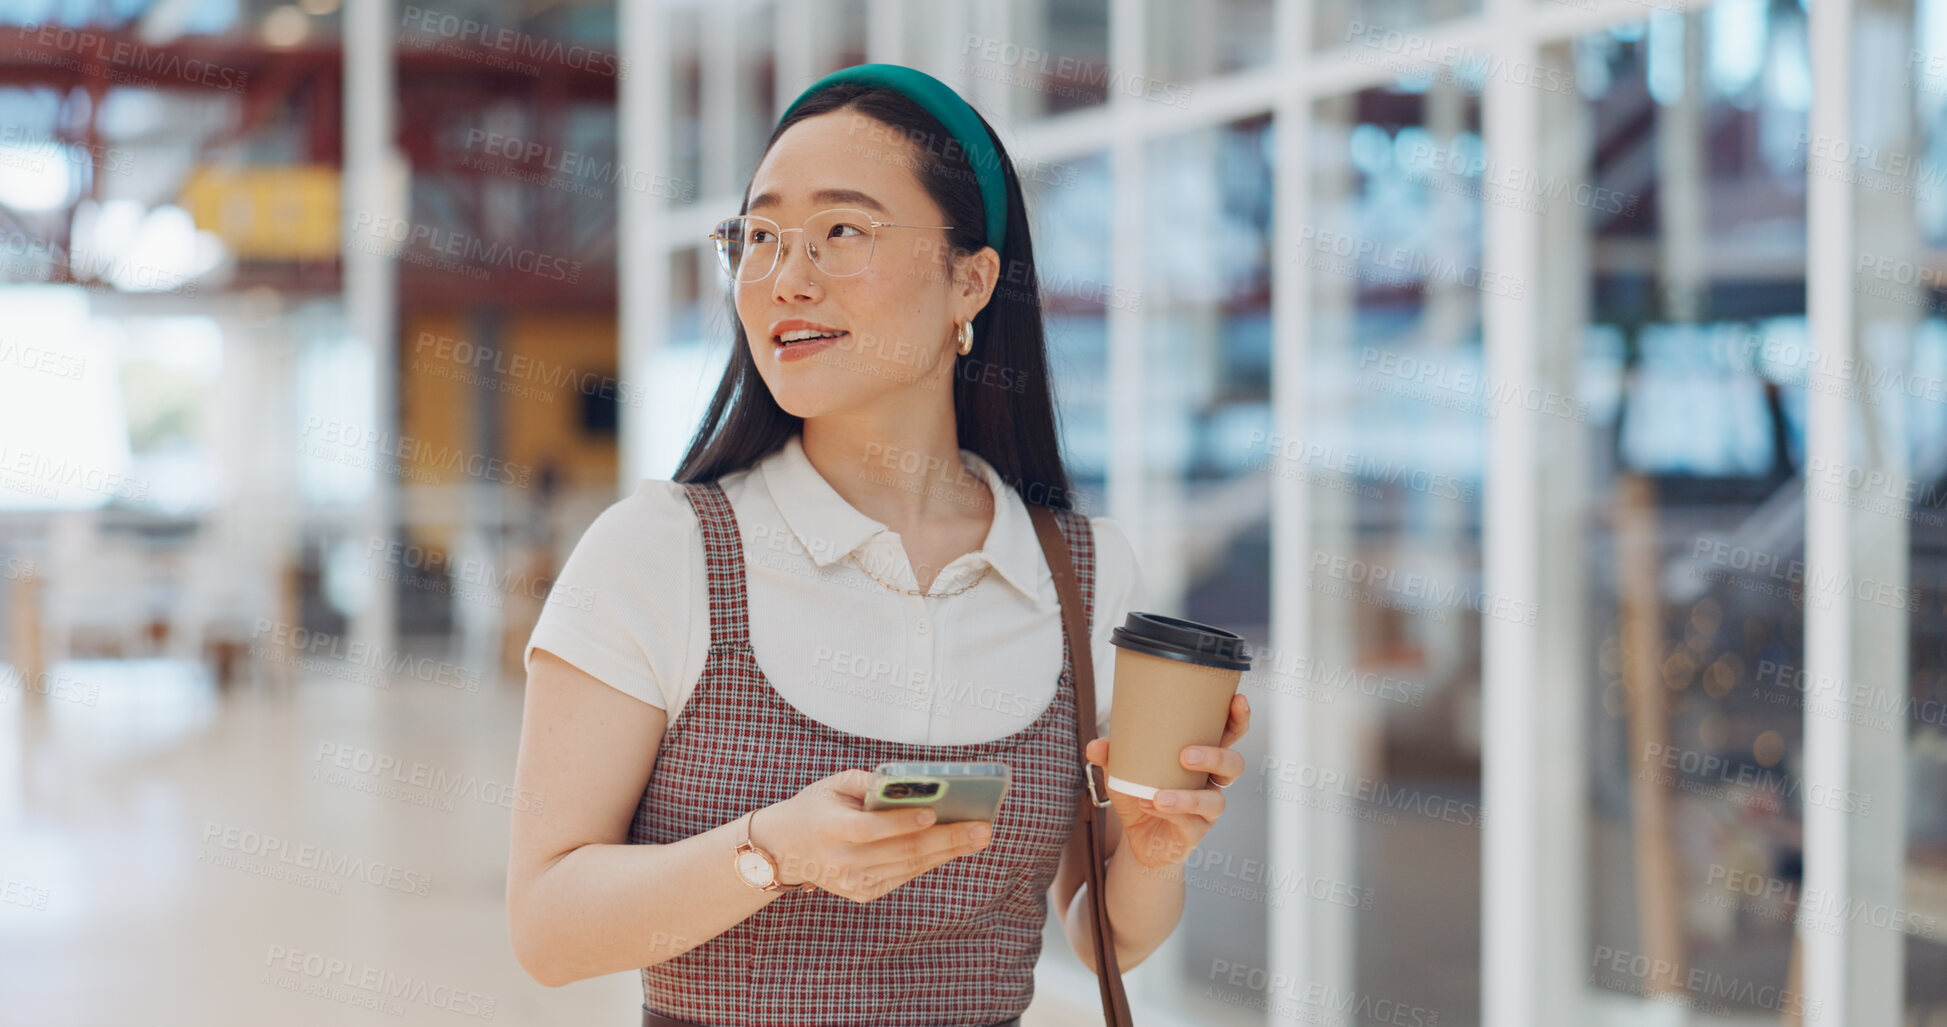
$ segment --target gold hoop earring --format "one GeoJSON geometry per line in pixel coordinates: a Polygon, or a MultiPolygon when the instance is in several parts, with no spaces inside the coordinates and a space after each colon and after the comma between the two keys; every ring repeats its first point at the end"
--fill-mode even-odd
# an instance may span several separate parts
{"type": "Polygon", "coordinates": [[[969,354],[973,345],[973,328],[971,320],[962,324],[958,333],[960,338],[958,352],[963,355],[969,354]]]}

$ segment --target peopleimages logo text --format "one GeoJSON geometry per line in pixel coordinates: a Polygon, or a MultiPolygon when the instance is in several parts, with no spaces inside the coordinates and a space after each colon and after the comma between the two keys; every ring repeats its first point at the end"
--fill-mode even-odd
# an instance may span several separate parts
{"type": "Polygon", "coordinates": [[[1348,22],[1341,42],[1356,43],[1370,50],[1388,54],[1405,61],[1435,65],[1456,79],[1493,78],[1547,92],[1566,93],[1575,89],[1575,78],[1572,73],[1544,64],[1509,59],[1498,54],[1474,52],[1457,43],[1438,43],[1431,37],[1353,20],[1348,22]]]}
{"type": "Polygon", "coordinates": [[[486,1020],[493,1020],[498,1001],[492,996],[371,965],[272,943],[265,954],[266,982],[403,1017],[403,1003],[417,1003],[486,1020]],[[271,975],[278,971],[301,976],[292,979],[271,975]],[[306,988],[307,983],[328,989],[306,988]]]}
{"type": "Polygon", "coordinates": [[[402,24],[424,34],[458,39],[462,42],[528,59],[550,61],[573,69],[616,78],[627,73],[628,61],[613,53],[505,27],[489,25],[475,20],[414,5],[405,5],[402,14],[402,24]]]}
{"type": "Polygon", "coordinates": [[[1902,583],[1838,574],[1822,569],[1812,569],[1803,561],[1796,559],[1780,560],[1777,554],[1709,537],[1699,537],[1694,544],[1692,557],[1699,562],[1706,561],[1750,576],[1784,582],[1796,589],[1826,595],[1836,595],[1917,612],[1920,607],[1918,591],[1902,583]]]}
{"type": "Polygon", "coordinates": [[[87,61],[121,70],[137,71],[155,78],[195,83],[226,91],[241,91],[247,81],[247,75],[234,69],[97,32],[49,24],[25,24],[16,29],[18,37],[87,61]]]}
{"type": "Polygon", "coordinates": [[[353,213],[352,234],[419,248],[456,260],[466,267],[484,272],[484,267],[499,267],[570,284],[578,283],[582,268],[582,262],[486,239],[450,229],[361,211],[353,213]]]}
{"type": "Polygon", "coordinates": [[[408,762],[392,756],[352,746],[321,741],[313,763],[333,766],[360,774],[378,776],[445,795],[471,799],[519,812],[539,811],[544,804],[545,795],[484,779],[471,774],[456,773],[416,761],[408,762]]]}
{"type": "Polygon", "coordinates": [[[350,855],[309,843],[293,843],[285,839],[253,830],[206,821],[202,841],[206,847],[214,845],[237,855],[281,864],[303,870],[315,871],[331,879],[360,880],[368,884],[422,896],[429,894],[431,875],[383,862],[350,855]]]}
{"type": "Polygon", "coordinates": [[[975,55],[985,63],[1013,68],[1032,68],[1044,83],[1051,81],[1067,81],[1100,88],[1111,94],[1118,93],[1180,108],[1187,108],[1192,94],[1191,87],[1125,71],[1105,65],[1022,45],[1010,40],[969,34],[964,41],[962,56],[975,55]]]}

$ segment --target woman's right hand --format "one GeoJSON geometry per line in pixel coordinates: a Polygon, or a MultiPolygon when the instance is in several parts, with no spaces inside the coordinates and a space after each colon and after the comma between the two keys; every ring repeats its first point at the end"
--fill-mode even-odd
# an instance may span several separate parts
{"type": "Polygon", "coordinates": [[[870,902],[949,860],[982,850],[990,844],[992,825],[982,820],[937,825],[932,810],[864,810],[864,801],[872,775],[865,769],[848,769],[812,782],[791,798],[760,810],[751,823],[752,842],[775,856],[779,865],[779,882],[788,885],[809,881],[822,890],[862,903],[870,902]]]}

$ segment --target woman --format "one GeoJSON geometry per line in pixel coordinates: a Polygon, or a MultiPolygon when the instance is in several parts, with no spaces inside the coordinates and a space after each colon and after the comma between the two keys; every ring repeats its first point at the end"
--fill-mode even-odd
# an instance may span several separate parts
{"type": "MultiPolygon", "coordinates": [[[[673,481],[645,481],[591,524],[555,585],[593,602],[549,604],[533,634],[516,785],[542,796],[539,811],[514,815],[508,894],[512,942],[523,967],[546,986],[643,967],[645,1024],[1008,1024],[1029,1004],[1049,901],[1061,911],[1070,946],[1093,967],[1076,805],[1082,788],[1075,701],[1053,582],[1024,502],[1055,507],[1090,611],[1100,734],[1106,734],[1114,652],[1106,640],[1141,595],[1132,548],[1114,521],[1073,514],[1058,449],[1027,216],[1012,164],[984,121],[943,83],[910,69],[867,64],[820,79],[781,118],[745,194],[744,214],[717,227],[720,262],[732,281],[737,336],[728,371],[673,481]],[[870,769],[883,760],[1005,761],[1014,783],[994,823],[934,824],[926,812],[863,810],[870,769]]],[[[1138,964],[1174,929],[1184,903],[1181,864],[1225,808],[1218,787],[1115,799],[1106,892],[1120,965],[1138,964]]],[[[1183,764],[1228,785],[1246,766],[1231,744],[1248,729],[1248,703],[1235,696],[1220,747],[1185,747],[1183,764]]],[[[1096,738],[1085,758],[1105,767],[1109,740],[1096,738]]]]}

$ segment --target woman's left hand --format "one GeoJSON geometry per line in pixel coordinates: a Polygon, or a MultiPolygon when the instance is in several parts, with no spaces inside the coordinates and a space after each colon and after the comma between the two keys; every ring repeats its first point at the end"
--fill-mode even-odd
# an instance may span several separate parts
{"type": "MultiPolygon", "coordinates": [[[[1124,831],[1121,843],[1140,864],[1151,868],[1183,863],[1226,808],[1225,798],[1220,789],[1239,780],[1248,767],[1244,755],[1229,747],[1248,732],[1251,714],[1248,701],[1242,694],[1233,694],[1226,723],[1218,746],[1185,746],[1179,753],[1180,764],[1187,770],[1209,772],[1212,784],[1200,789],[1160,789],[1153,800],[1111,790],[1108,795],[1124,831]]],[[[1091,740],[1085,751],[1086,758],[1106,773],[1110,740],[1104,737],[1091,740]]]]}

